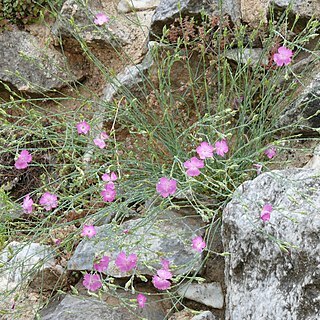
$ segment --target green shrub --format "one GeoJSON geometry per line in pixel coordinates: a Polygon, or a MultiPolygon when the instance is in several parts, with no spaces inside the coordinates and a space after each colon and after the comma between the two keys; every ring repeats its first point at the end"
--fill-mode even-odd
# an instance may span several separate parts
{"type": "Polygon", "coordinates": [[[48,3],[48,0],[0,0],[0,20],[7,20],[12,23],[19,24],[26,24],[34,21],[39,17],[41,12],[48,3]]]}

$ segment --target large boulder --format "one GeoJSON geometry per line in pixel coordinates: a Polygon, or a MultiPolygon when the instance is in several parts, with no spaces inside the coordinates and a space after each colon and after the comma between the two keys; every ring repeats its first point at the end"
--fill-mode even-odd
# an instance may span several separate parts
{"type": "Polygon", "coordinates": [[[103,298],[100,300],[82,294],[75,296],[68,294],[53,301],[45,308],[41,312],[41,320],[75,320],[73,319],[81,320],[100,320],[104,319],[113,320],[136,320],[141,319],[156,320],[160,320],[164,319],[166,313],[161,303],[160,297],[148,295],[147,303],[143,309],[135,307],[137,294],[133,294],[129,291],[122,291],[119,297],[103,294],[103,298]],[[121,304],[121,299],[129,301],[130,298],[134,302],[130,305],[121,304]]]}
{"type": "MultiPolygon", "coordinates": [[[[61,36],[65,41],[73,44],[75,48],[81,48],[80,42],[83,41],[90,45],[91,44],[112,48],[120,49],[130,41],[130,30],[121,23],[116,20],[112,20],[111,17],[109,22],[101,26],[98,26],[94,24],[95,15],[104,12],[100,0],[96,1],[90,0],[86,3],[75,0],[67,0],[63,5],[56,21],[52,29],[53,34],[57,36],[61,36]]],[[[105,14],[109,17],[108,13],[105,14]]]]}
{"type": "Polygon", "coordinates": [[[154,9],[159,5],[160,0],[120,0],[117,7],[119,13],[125,13],[139,11],[154,9]]]}
{"type": "Polygon", "coordinates": [[[302,0],[245,0],[236,0],[241,6],[241,12],[242,20],[252,25],[258,25],[261,21],[261,20],[266,22],[269,6],[274,5],[276,9],[283,11],[287,9],[290,4],[292,5],[292,14],[298,14],[300,17],[308,19],[315,15],[316,17],[320,17],[320,4],[319,0],[308,0],[310,1],[302,0]]]}
{"type": "Polygon", "coordinates": [[[137,271],[141,274],[151,275],[155,274],[155,269],[161,268],[160,260],[164,258],[169,260],[171,264],[173,273],[177,275],[199,270],[201,263],[201,257],[192,248],[192,238],[197,234],[201,234],[201,220],[192,218],[170,211],[163,211],[160,218],[146,220],[141,218],[124,222],[120,227],[118,225],[108,224],[97,227],[97,234],[91,239],[83,239],[76,249],[68,264],[68,270],[93,270],[93,264],[97,255],[105,255],[110,257],[111,261],[106,273],[114,277],[120,277],[129,276],[131,273],[125,274],[120,272],[115,264],[115,260],[120,251],[125,251],[127,254],[134,253],[138,255],[137,271]],[[128,229],[128,233],[123,231],[128,229]]]}
{"type": "Polygon", "coordinates": [[[5,31],[0,33],[0,81],[13,86],[20,91],[24,91],[36,93],[41,93],[61,88],[66,85],[83,77],[80,71],[71,70],[68,64],[65,57],[59,52],[39,42],[37,38],[30,34],[23,31],[15,30],[13,31],[5,31]]]}
{"type": "Polygon", "coordinates": [[[289,169],[281,171],[274,171],[262,174],[252,181],[245,182],[235,192],[232,199],[225,209],[223,215],[223,234],[224,250],[230,254],[226,259],[225,277],[227,289],[226,304],[226,319],[238,320],[247,319],[282,319],[291,320],[296,319],[313,320],[318,319],[320,308],[320,271],[319,267],[320,259],[320,241],[319,237],[320,223],[319,215],[320,209],[320,170],[306,169],[289,169]],[[269,221],[262,221],[260,217],[262,207],[269,202],[273,207],[269,221]]]}
{"type": "Polygon", "coordinates": [[[240,4],[238,1],[228,0],[224,0],[222,3],[222,8],[219,8],[220,0],[161,0],[153,16],[151,25],[150,36],[152,39],[156,37],[161,37],[164,26],[169,26],[173,23],[176,18],[189,16],[190,17],[200,17],[202,12],[209,16],[214,15],[220,15],[221,13],[229,15],[231,17],[232,21],[236,21],[240,19],[240,4]]]}
{"type": "Polygon", "coordinates": [[[297,96],[297,99],[285,109],[283,113],[279,119],[278,126],[280,128],[285,127],[289,127],[295,132],[302,132],[305,134],[313,134],[316,132],[320,133],[320,63],[314,64],[313,69],[308,75],[304,82],[306,83],[297,96]],[[294,127],[292,128],[292,124],[294,127]]]}

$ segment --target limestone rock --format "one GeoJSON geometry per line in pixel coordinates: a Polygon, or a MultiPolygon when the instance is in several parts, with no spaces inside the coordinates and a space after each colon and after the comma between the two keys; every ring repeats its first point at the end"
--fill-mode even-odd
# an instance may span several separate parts
{"type": "Polygon", "coordinates": [[[13,31],[5,31],[0,33],[0,54],[1,58],[0,63],[0,80],[15,87],[20,91],[26,91],[35,93],[51,91],[55,89],[59,89],[71,82],[81,78],[82,75],[70,69],[65,58],[61,53],[42,44],[32,35],[23,31],[15,30],[13,31]]]}
{"type": "Polygon", "coordinates": [[[205,311],[200,314],[196,316],[195,316],[190,320],[214,320],[216,319],[214,315],[209,311],[205,311]]]}
{"type": "MultiPolygon", "coordinates": [[[[107,47],[120,49],[129,42],[129,34],[124,31],[126,28],[121,24],[116,21],[113,21],[102,26],[97,26],[94,24],[95,14],[103,12],[100,1],[90,1],[86,4],[75,0],[67,0],[63,5],[56,21],[52,29],[53,35],[60,36],[66,41],[70,41],[70,39],[77,40],[81,39],[89,44],[93,43],[96,45],[102,45],[107,47]]],[[[77,47],[77,42],[74,43],[77,47]]]]}
{"type": "Polygon", "coordinates": [[[318,131],[320,130],[320,63],[314,65],[314,70],[308,74],[308,79],[306,79],[306,86],[298,96],[298,97],[291,105],[287,107],[283,114],[279,119],[278,127],[281,128],[289,125],[296,124],[297,126],[293,130],[298,132],[311,133],[315,130],[318,131]]]}
{"type": "Polygon", "coordinates": [[[240,4],[236,1],[228,0],[224,0],[222,4],[222,10],[220,10],[219,5],[220,0],[183,0],[179,1],[175,0],[161,0],[156,10],[152,19],[150,35],[151,39],[152,38],[159,36],[161,37],[163,28],[165,26],[169,26],[177,18],[181,15],[182,17],[189,16],[189,17],[196,16],[200,16],[201,12],[203,12],[208,15],[217,14],[215,15],[220,15],[221,12],[230,16],[233,21],[239,20],[240,16],[240,4]]]}
{"type": "Polygon", "coordinates": [[[320,221],[319,217],[320,207],[320,175],[319,170],[296,169],[280,170],[262,174],[253,180],[245,182],[235,192],[232,199],[225,209],[223,215],[223,234],[224,250],[230,253],[226,258],[225,278],[227,287],[226,306],[226,319],[238,320],[247,319],[296,319],[313,320],[317,319],[320,311],[320,271],[319,267],[320,259],[320,243],[319,239],[320,221]],[[273,207],[269,221],[263,222],[260,218],[261,209],[265,203],[270,203],[273,207]]]}
{"type": "Polygon", "coordinates": [[[239,49],[235,49],[227,50],[226,53],[226,58],[227,58],[236,62],[246,64],[254,65],[259,64],[257,63],[267,65],[268,63],[268,59],[266,55],[266,53],[264,53],[263,49],[257,48],[250,49],[246,48],[241,51],[239,49]]]}
{"type": "Polygon", "coordinates": [[[318,145],[314,150],[312,158],[309,161],[304,167],[305,168],[312,169],[316,169],[320,170],[320,145],[318,145]]]}
{"type": "Polygon", "coordinates": [[[154,9],[159,5],[160,0],[120,0],[120,1],[117,7],[118,12],[123,13],[128,13],[130,12],[154,9]]]}
{"type": "MultiPolygon", "coordinates": [[[[148,296],[148,302],[143,309],[137,308],[126,308],[116,296],[118,293],[114,296],[103,294],[103,298],[100,300],[95,299],[82,294],[75,296],[68,294],[64,297],[60,297],[57,301],[52,301],[46,308],[41,311],[41,320],[71,320],[75,319],[80,320],[100,320],[104,319],[113,320],[137,320],[142,318],[150,320],[163,320],[166,313],[160,301],[160,298],[155,296],[148,296]]],[[[122,291],[121,299],[131,299],[135,300],[137,295],[122,291]]]]}
{"type": "Polygon", "coordinates": [[[0,265],[3,265],[0,269],[0,292],[5,292],[13,289],[17,286],[28,281],[38,281],[38,287],[47,288],[55,284],[56,281],[63,271],[61,267],[56,265],[53,251],[49,246],[36,243],[31,243],[29,244],[16,242],[12,242],[0,253],[0,265]],[[53,280],[55,282],[48,281],[48,279],[53,280]],[[52,279],[52,274],[56,276],[52,279]]]}
{"type": "Polygon", "coordinates": [[[55,306],[51,306],[47,309],[43,309],[41,319],[44,320],[75,320],[73,319],[82,320],[88,320],[86,319],[95,320],[107,319],[112,320],[133,320],[138,319],[123,308],[116,307],[112,307],[104,302],[91,298],[80,296],[73,296],[68,294],[64,297],[60,303],[55,306]]]}
{"type": "Polygon", "coordinates": [[[299,16],[305,18],[309,18],[313,16],[320,17],[320,2],[317,0],[311,0],[309,1],[303,0],[248,0],[235,0],[241,3],[241,14],[243,21],[244,21],[252,25],[258,25],[262,21],[266,22],[267,15],[269,6],[273,5],[277,8],[282,10],[286,10],[290,3],[292,3],[292,14],[299,14],[299,16]]]}
{"type": "Polygon", "coordinates": [[[121,277],[128,276],[132,273],[125,274],[120,272],[115,264],[116,257],[120,251],[125,251],[127,254],[132,253],[138,253],[138,260],[137,271],[142,274],[152,275],[156,274],[153,268],[159,269],[161,266],[160,261],[162,257],[169,260],[174,274],[183,274],[199,269],[201,262],[201,258],[197,253],[192,250],[191,245],[192,237],[200,233],[201,222],[197,219],[189,218],[174,212],[169,211],[165,211],[155,220],[151,220],[147,221],[141,218],[124,222],[121,226],[109,224],[97,227],[97,234],[93,239],[83,239],[76,249],[68,264],[68,270],[92,270],[94,258],[98,255],[106,255],[112,258],[106,273],[115,277],[121,277]],[[122,231],[127,229],[129,230],[128,235],[122,231]]]}
{"type": "Polygon", "coordinates": [[[217,309],[222,309],[224,304],[224,297],[222,289],[220,283],[215,282],[213,283],[205,283],[199,284],[197,283],[185,284],[179,287],[177,292],[180,296],[203,304],[217,309]]]}

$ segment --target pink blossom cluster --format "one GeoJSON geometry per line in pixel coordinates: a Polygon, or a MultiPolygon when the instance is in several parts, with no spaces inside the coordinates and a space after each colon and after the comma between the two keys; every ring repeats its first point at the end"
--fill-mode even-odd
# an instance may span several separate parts
{"type": "MultiPolygon", "coordinates": [[[[104,131],[103,131],[93,140],[94,144],[100,148],[101,149],[105,148],[106,147],[106,143],[105,140],[109,139],[109,138],[108,134],[104,131]]],[[[78,134],[82,134],[87,135],[90,130],[91,129],[89,124],[85,121],[84,121],[77,123],[76,126],[78,134]]]]}
{"type": "Polygon", "coordinates": [[[217,141],[214,146],[213,146],[207,142],[202,142],[196,149],[196,151],[200,159],[196,158],[198,157],[193,157],[188,160],[184,162],[184,166],[187,170],[186,169],[186,174],[191,177],[197,176],[201,173],[199,169],[204,168],[204,159],[208,158],[212,158],[214,154],[215,153],[220,156],[224,157],[227,152],[229,151],[227,142],[224,138],[223,140],[217,141]]]}
{"type": "Polygon", "coordinates": [[[110,174],[106,173],[102,175],[102,180],[106,182],[108,182],[104,185],[104,189],[101,191],[101,195],[104,201],[107,202],[111,202],[115,200],[116,196],[116,191],[114,181],[118,180],[117,179],[117,177],[116,173],[112,172],[110,174]]]}
{"type": "MultiPolygon", "coordinates": [[[[39,203],[46,211],[50,211],[52,209],[56,208],[58,205],[58,199],[57,195],[47,192],[45,192],[41,197],[39,201],[39,203]]],[[[22,207],[25,213],[30,214],[33,212],[34,201],[33,200],[30,196],[30,194],[28,194],[24,197],[22,207]]]]}
{"type": "Polygon", "coordinates": [[[100,133],[98,137],[93,140],[94,144],[100,148],[101,149],[105,148],[106,147],[106,143],[105,140],[109,139],[109,137],[107,133],[103,131],[103,132],[100,133]]]}
{"type": "Polygon", "coordinates": [[[172,273],[169,271],[170,265],[169,261],[164,259],[161,261],[162,267],[162,268],[158,270],[157,269],[157,274],[153,276],[152,281],[154,287],[160,290],[166,290],[170,288],[171,284],[170,280],[172,279],[172,273]]]}

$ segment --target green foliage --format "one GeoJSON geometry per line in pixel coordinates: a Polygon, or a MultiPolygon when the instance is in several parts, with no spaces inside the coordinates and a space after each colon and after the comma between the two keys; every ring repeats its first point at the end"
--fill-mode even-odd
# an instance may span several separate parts
{"type": "Polygon", "coordinates": [[[48,4],[48,0],[0,0],[0,20],[7,20],[12,23],[19,24],[26,24],[35,21],[40,15],[45,6],[48,4]]]}

